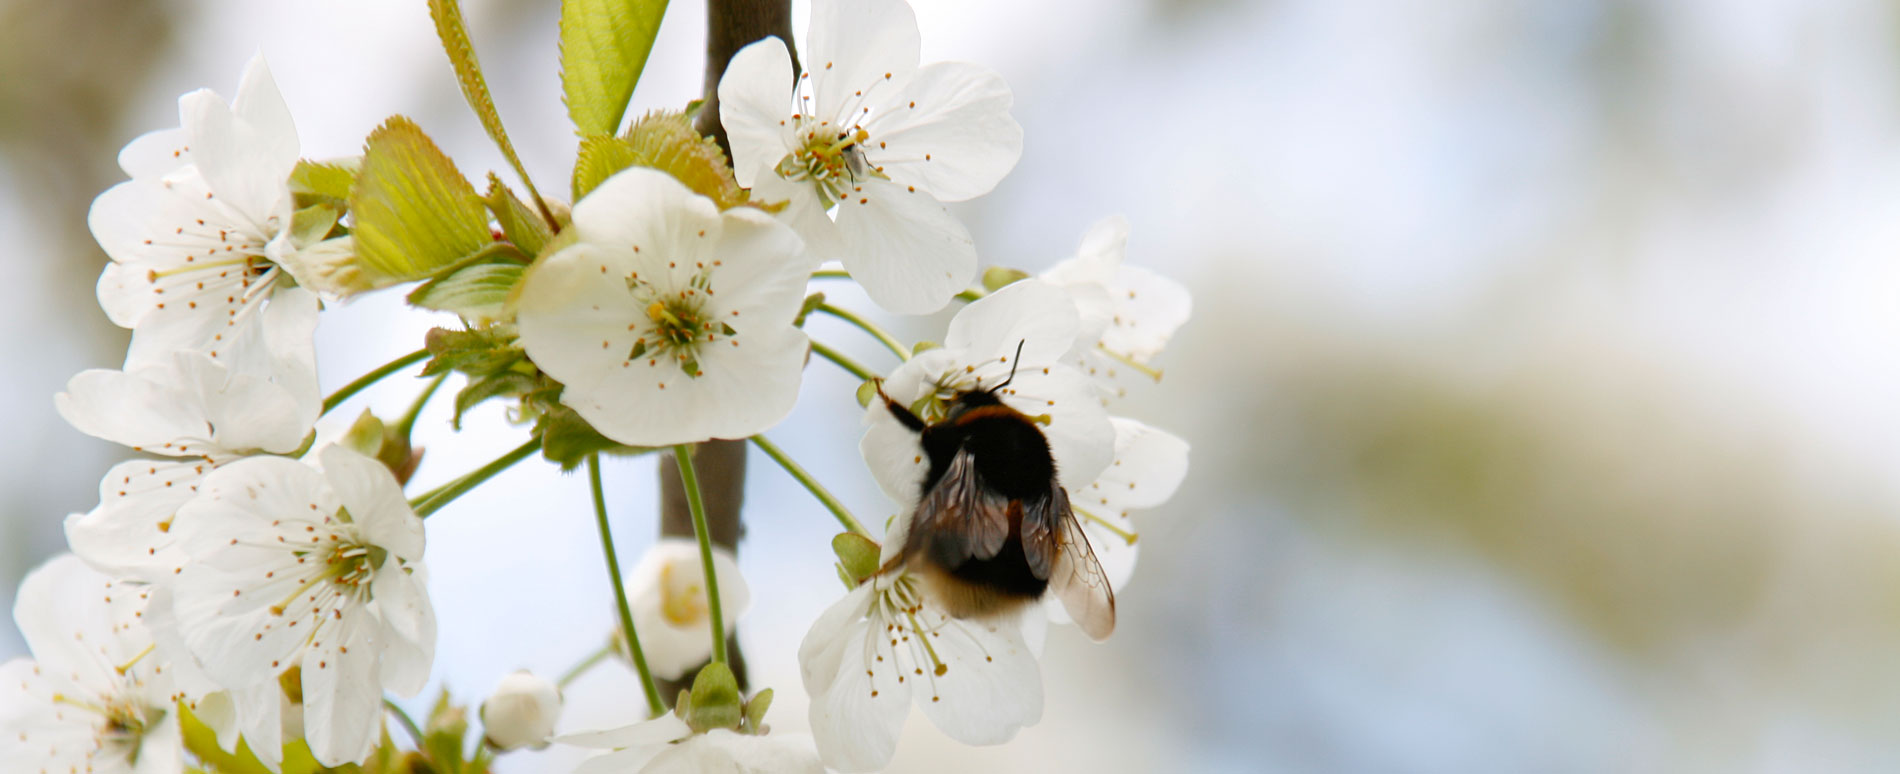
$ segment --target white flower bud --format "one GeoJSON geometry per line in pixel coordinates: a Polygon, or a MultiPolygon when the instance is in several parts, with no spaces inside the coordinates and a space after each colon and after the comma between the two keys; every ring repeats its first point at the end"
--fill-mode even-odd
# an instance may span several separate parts
{"type": "MultiPolygon", "coordinates": [[[[689,539],[663,539],[654,544],[627,576],[626,585],[635,626],[649,667],[656,678],[678,680],[711,657],[711,619],[703,569],[696,541],[689,539]]],[[[725,629],[729,631],[749,605],[749,589],[730,552],[716,546],[713,553],[715,576],[719,585],[725,629]]]]}
{"type": "Polygon", "coordinates": [[[504,677],[487,700],[481,706],[480,712],[487,744],[504,751],[527,747],[538,749],[545,747],[553,731],[562,707],[560,691],[556,685],[523,669],[504,677]]]}

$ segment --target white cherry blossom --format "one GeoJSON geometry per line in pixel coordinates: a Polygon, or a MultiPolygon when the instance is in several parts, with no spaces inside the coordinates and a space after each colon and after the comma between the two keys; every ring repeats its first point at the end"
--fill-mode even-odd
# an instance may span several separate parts
{"type": "Polygon", "coordinates": [[[479,714],[482,722],[485,741],[494,748],[505,751],[528,747],[539,749],[545,747],[552,734],[562,708],[561,691],[555,684],[528,671],[522,670],[505,676],[481,706],[479,714]]]}
{"type": "MultiPolygon", "coordinates": [[[[1129,418],[1113,417],[1115,458],[1096,480],[1085,487],[1069,488],[1069,500],[1111,587],[1119,592],[1132,575],[1139,547],[1130,512],[1157,507],[1172,497],[1185,477],[1188,467],[1189,444],[1177,436],[1129,418]]],[[[1061,623],[1071,620],[1059,600],[1050,599],[1043,605],[1052,619],[1061,623]]]]}
{"type": "MultiPolygon", "coordinates": [[[[172,527],[176,510],[194,495],[202,478],[214,469],[256,452],[285,453],[298,449],[311,429],[321,407],[307,329],[300,337],[304,345],[283,347],[278,353],[293,366],[273,376],[236,372],[202,352],[182,352],[132,371],[91,370],[75,375],[54,402],[61,415],[82,432],[130,447],[135,451],[172,459],[139,458],[110,468],[100,485],[100,504],[91,512],[68,517],[65,530],[73,550],[97,569],[119,576],[148,580],[178,564],[172,527]]],[[[297,335],[286,327],[279,332],[297,335]]]]}
{"type": "Polygon", "coordinates": [[[1082,331],[1068,360],[1099,381],[1107,396],[1120,397],[1127,391],[1120,380],[1131,371],[1159,380],[1161,372],[1151,365],[1175,332],[1191,316],[1191,296],[1182,284],[1146,269],[1123,264],[1128,231],[1127,221],[1118,215],[1094,224],[1085,234],[1075,256],[1061,262],[1040,275],[1040,279],[1070,291],[1082,315],[1082,331]]]}
{"type": "Polygon", "coordinates": [[[202,351],[242,369],[271,360],[272,329],[283,324],[308,329],[306,318],[316,315],[315,299],[289,279],[283,267],[268,257],[271,250],[284,252],[294,207],[287,181],[298,159],[298,138],[287,107],[260,55],[247,65],[235,99],[230,103],[207,89],[180,97],[181,127],[148,134],[132,141],[120,154],[120,164],[131,178],[96,197],[87,220],[94,236],[111,259],[96,285],[100,304],[114,323],[134,330],[126,368],[162,361],[178,351],[202,351]]]}
{"type": "MultiPolygon", "coordinates": [[[[925,351],[895,369],[883,383],[884,392],[901,405],[910,406],[931,395],[940,402],[923,406],[921,418],[930,423],[942,419],[942,404],[960,391],[991,387],[1015,377],[998,395],[1005,405],[1032,417],[1047,416],[1043,429],[1062,484],[1073,489],[1087,486],[1110,464],[1115,433],[1088,377],[1059,361],[1070,351],[1080,325],[1077,310],[1064,291],[1033,279],[1011,284],[959,311],[951,322],[942,348],[925,351]]],[[[916,503],[929,466],[917,435],[900,424],[883,404],[874,401],[866,410],[860,450],[880,487],[894,500],[908,508],[916,503]]]]}
{"type": "Polygon", "coordinates": [[[521,344],[536,365],[566,386],[560,398],[608,438],[632,445],[655,446],[749,436],[771,427],[790,412],[796,398],[807,349],[806,335],[793,325],[813,265],[793,231],[754,207],[723,211],[663,172],[635,166],[608,179],[574,207],[570,230],[576,242],[534,264],[521,285],[517,316],[521,344]]]}
{"type": "MultiPolygon", "coordinates": [[[[657,541],[627,575],[626,584],[630,609],[649,669],[655,677],[676,681],[707,661],[711,654],[711,623],[703,570],[696,541],[689,539],[664,539],[657,541]]],[[[750,604],[750,591],[730,552],[716,546],[713,552],[715,576],[718,582],[725,630],[729,632],[750,604]]]]}
{"type": "Polygon", "coordinates": [[[734,56],[718,88],[720,115],[731,142],[735,176],[758,200],[790,202],[782,214],[822,259],[838,258],[878,304],[897,313],[919,314],[936,311],[970,283],[978,260],[967,228],[941,205],[986,194],[1013,168],[1021,155],[1022,129],[1009,114],[1013,94],[998,74],[968,63],[942,62],[919,68],[920,37],[914,13],[904,0],[818,0],[814,5],[803,58],[807,71],[794,81],[791,56],[783,42],[773,37],[751,44],[734,56]]]}
{"type": "Polygon", "coordinates": [[[333,445],[320,451],[321,470],[281,457],[249,457],[213,471],[201,484],[199,494],[179,511],[180,545],[188,559],[165,584],[173,602],[171,623],[197,663],[218,683],[235,691],[240,718],[268,712],[275,697],[254,689],[298,665],[301,670],[304,736],[317,760],[330,766],[363,761],[377,742],[383,691],[413,696],[426,682],[433,659],[436,622],[424,583],[422,523],[408,506],[392,474],[377,461],[333,445]]]}
{"type": "Polygon", "coordinates": [[[743,734],[717,728],[696,736],[688,724],[675,714],[670,713],[618,729],[574,733],[555,738],[557,742],[574,746],[613,751],[584,761],[574,774],[701,774],[708,771],[735,774],[823,774],[825,770],[809,736],[798,734],[743,734]]]}
{"type": "Polygon", "coordinates": [[[153,639],[139,619],[147,603],[145,587],[111,581],[71,555],[61,555],[32,572],[21,583],[13,617],[34,656],[0,664],[0,771],[9,774],[80,771],[95,774],[175,774],[183,770],[182,741],[170,671],[153,651],[153,639]]]}
{"type": "MultiPolygon", "coordinates": [[[[951,617],[929,597],[920,577],[898,568],[865,581],[820,615],[801,644],[799,654],[804,685],[811,698],[809,717],[816,746],[826,765],[843,772],[875,771],[888,764],[913,702],[947,736],[970,745],[995,745],[1010,741],[1020,729],[1040,721],[1043,704],[1039,665],[1022,632],[1020,615],[975,620],[951,617]]],[[[904,537],[895,531],[885,542],[883,561],[888,562],[900,552],[904,537]]]]}

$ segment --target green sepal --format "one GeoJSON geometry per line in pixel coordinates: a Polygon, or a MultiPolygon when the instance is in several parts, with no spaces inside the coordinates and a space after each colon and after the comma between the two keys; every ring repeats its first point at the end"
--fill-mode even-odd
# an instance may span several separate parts
{"type": "Polygon", "coordinates": [[[620,124],[650,52],[667,4],[664,0],[562,0],[559,24],[561,69],[564,103],[579,136],[614,134],[620,124]]]}
{"type": "Polygon", "coordinates": [[[912,348],[912,355],[915,356],[931,350],[941,348],[941,344],[930,341],[917,341],[912,348]]]}
{"type": "Polygon", "coordinates": [[[474,190],[447,156],[408,118],[395,115],[369,135],[362,166],[351,192],[349,203],[358,261],[373,272],[401,281],[426,278],[483,249],[492,242],[486,211],[474,190]]]}
{"type": "Polygon", "coordinates": [[[438,771],[455,773],[464,771],[464,744],[469,725],[467,709],[454,704],[446,688],[440,692],[427,720],[423,724],[423,752],[438,771]]]}
{"type": "Polygon", "coordinates": [[[985,269],[982,278],[982,285],[989,292],[993,292],[1022,279],[1027,279],[1030,275],[1020,270],[998,266],[992,266],[985,269]]]}
{"type": "Polygon", "coordinates": [[[882,549],[878,544],[863,536],[852,532],[844,532],[834,536],[831,542],[832,547],[844,569],[850,573],[853,587],[876,573],[882,549]]]}
{"type": "Polygon", "coordinates": [[[794,326],[802,328],[808,316],[816,311],[818,307],[824,304],[826,298],[824,292],[814,292],[805,298],[794,320],[794,326]]]}
{"type": "Polygon", "coordinates": [[[464,413],[483,401],[496,397],[525,395],[539,385],[535,376],[509,370],[478,378],[471,378],[469,382],[456,396],[452,428],[458,432],[461,428],[460,421],[464,413]]]}
{"type": "Polygon", "coordinates": [[[878,380],[866,380],[856,389],[856,397],[860,407],[868,408],[877,398],[879,384],[878,380]]]}
{"type": "Polygon", "coordinates": [[[526,268],[524,264],[511,262],[479,263],[464,267],[421,285],[406,298],[414,306],[456,313],[465,319],[479,324],[503,320],[505,302],[513,287],[521,280],[526,268]]]}
{"type": "Polygon", "coordinates": [[[590,454],[601,453],[623,456],[633,456],[655,451],[652,447],[628,446],[602,435],[569,406],[555,402],[542,412],[538,428],[542,441],[542,453],[545,458],[558,464],[563,471],[571,471],[583,463],[590,454]]]}
{"type": "Polygon", "coordinates": [[[834,569],[847,591],[855,589],[858,583],[851,575],[851,573],[844,568],[842,564],[834,562],[834,569]]]}
{"type": "Polygon", "coordinates": [[[341,205],[347,202],[358,171],[361,165],[361,157],[352,157],[321,162],[304,159],[297,163],[288,181],[289,190],[296,196],[300,207],[326,202],[341,205]]]}
{"type": "Polygon", "coordinates": [[[513,326],[494,325],[464,330],[440,328],[431,329],[425,336],[425,345],[433,356],[422,372],[422,376],[431,376],[451,371],[459,371],[473,377],[484,377],[511,370],[515,364],[524,360],[525,352],[519,347],[513,326]]]}
{"type": "Polygon", "coordinates": [[[342,213],[341,204],[324,202],[311,205],[293,212],[290,231],[293,244],[301,246],[314,244],[326,238],[337,224],[342,213]]]}
{"type": "Polygon", "coordinates": [[[383,446],[386,430],[384,423],[366,407],[338,442],[342,446],[368,457],[377,458],[383,446]]]}
{"type": "Polygon", "coordinates": [[[684,720],[696,731],[702,733],[715,729],[737,729],[744,718],[741,696],[734,675],[724,663],[712,662],[701,668],[694,680],[691,695],[690,709],[684,720]]]}
{"type": "Polygon", "coordinates": [[[515,195],[494,173],[489,172],[487,192],[482,198],[508,241],[513,243],[525,255],[531,258],[539,255],[552,235],[547,223],[515,195]]]}
{"type": "Polygon", "coordinates": [[[769,687],[761,690],[746,702],[744,709],[745,725],[746,732],[753,734],[762,734],[764,729],[763,720],[772,703],[775,692],[769,687]]]}

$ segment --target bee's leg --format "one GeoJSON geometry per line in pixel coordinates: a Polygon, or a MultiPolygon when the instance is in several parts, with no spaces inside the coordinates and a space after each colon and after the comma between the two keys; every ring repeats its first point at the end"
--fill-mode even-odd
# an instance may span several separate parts
{"type": "Polygon", "coordinates": [[[922,419],[918,417],[906,407],[900,404],[886,394],[882,387],[882,379],[877,379],[876,383],[877,396],[883,401],[887,409],[901,424],[914,433],[922,434],[928,426],[922,419]]]}

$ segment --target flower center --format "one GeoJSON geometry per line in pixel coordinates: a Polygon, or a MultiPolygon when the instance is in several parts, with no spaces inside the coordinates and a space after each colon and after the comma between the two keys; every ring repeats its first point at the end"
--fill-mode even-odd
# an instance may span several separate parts
{"type": "Polygon", "coordinates": [[[707,620],[709,610],[704,585],[692,572],[678,572],[675,564],[669,562],[661,568],[660,583],[663,616],[673,625],[683,627],[707,620]]]}
{"type": "Polygon", "coordinates": [[[868,162],[863,149],[870,135],[865,129],[835,130],[826,121],[816,126],[805,130],[804,144],[781,160],[776,169],[777,174],[790,181],[811,181],[817,188],[827,208],[840,201],[850,198],[849,194],[857,182],[867,177],[885,177],[868,162]]]}
{"type": "Polygon", "coordinates": [[[676,363],[684,374],[694,378],[703,375],[697,356],[700,347],[725,339],[735,338],[739,333],[725,322],[716,320],[708,302],[712,292],[709,275],[702,271],[693,276],[684,290],[668,292],[634,275],[627,278],[627,286],[635,301],[643,311],[643,318],[629,325],[629,329],[643,329],[626,356],[628,361],[647,359],[649,366],[657,366],[662,359],[676,363]]]}

